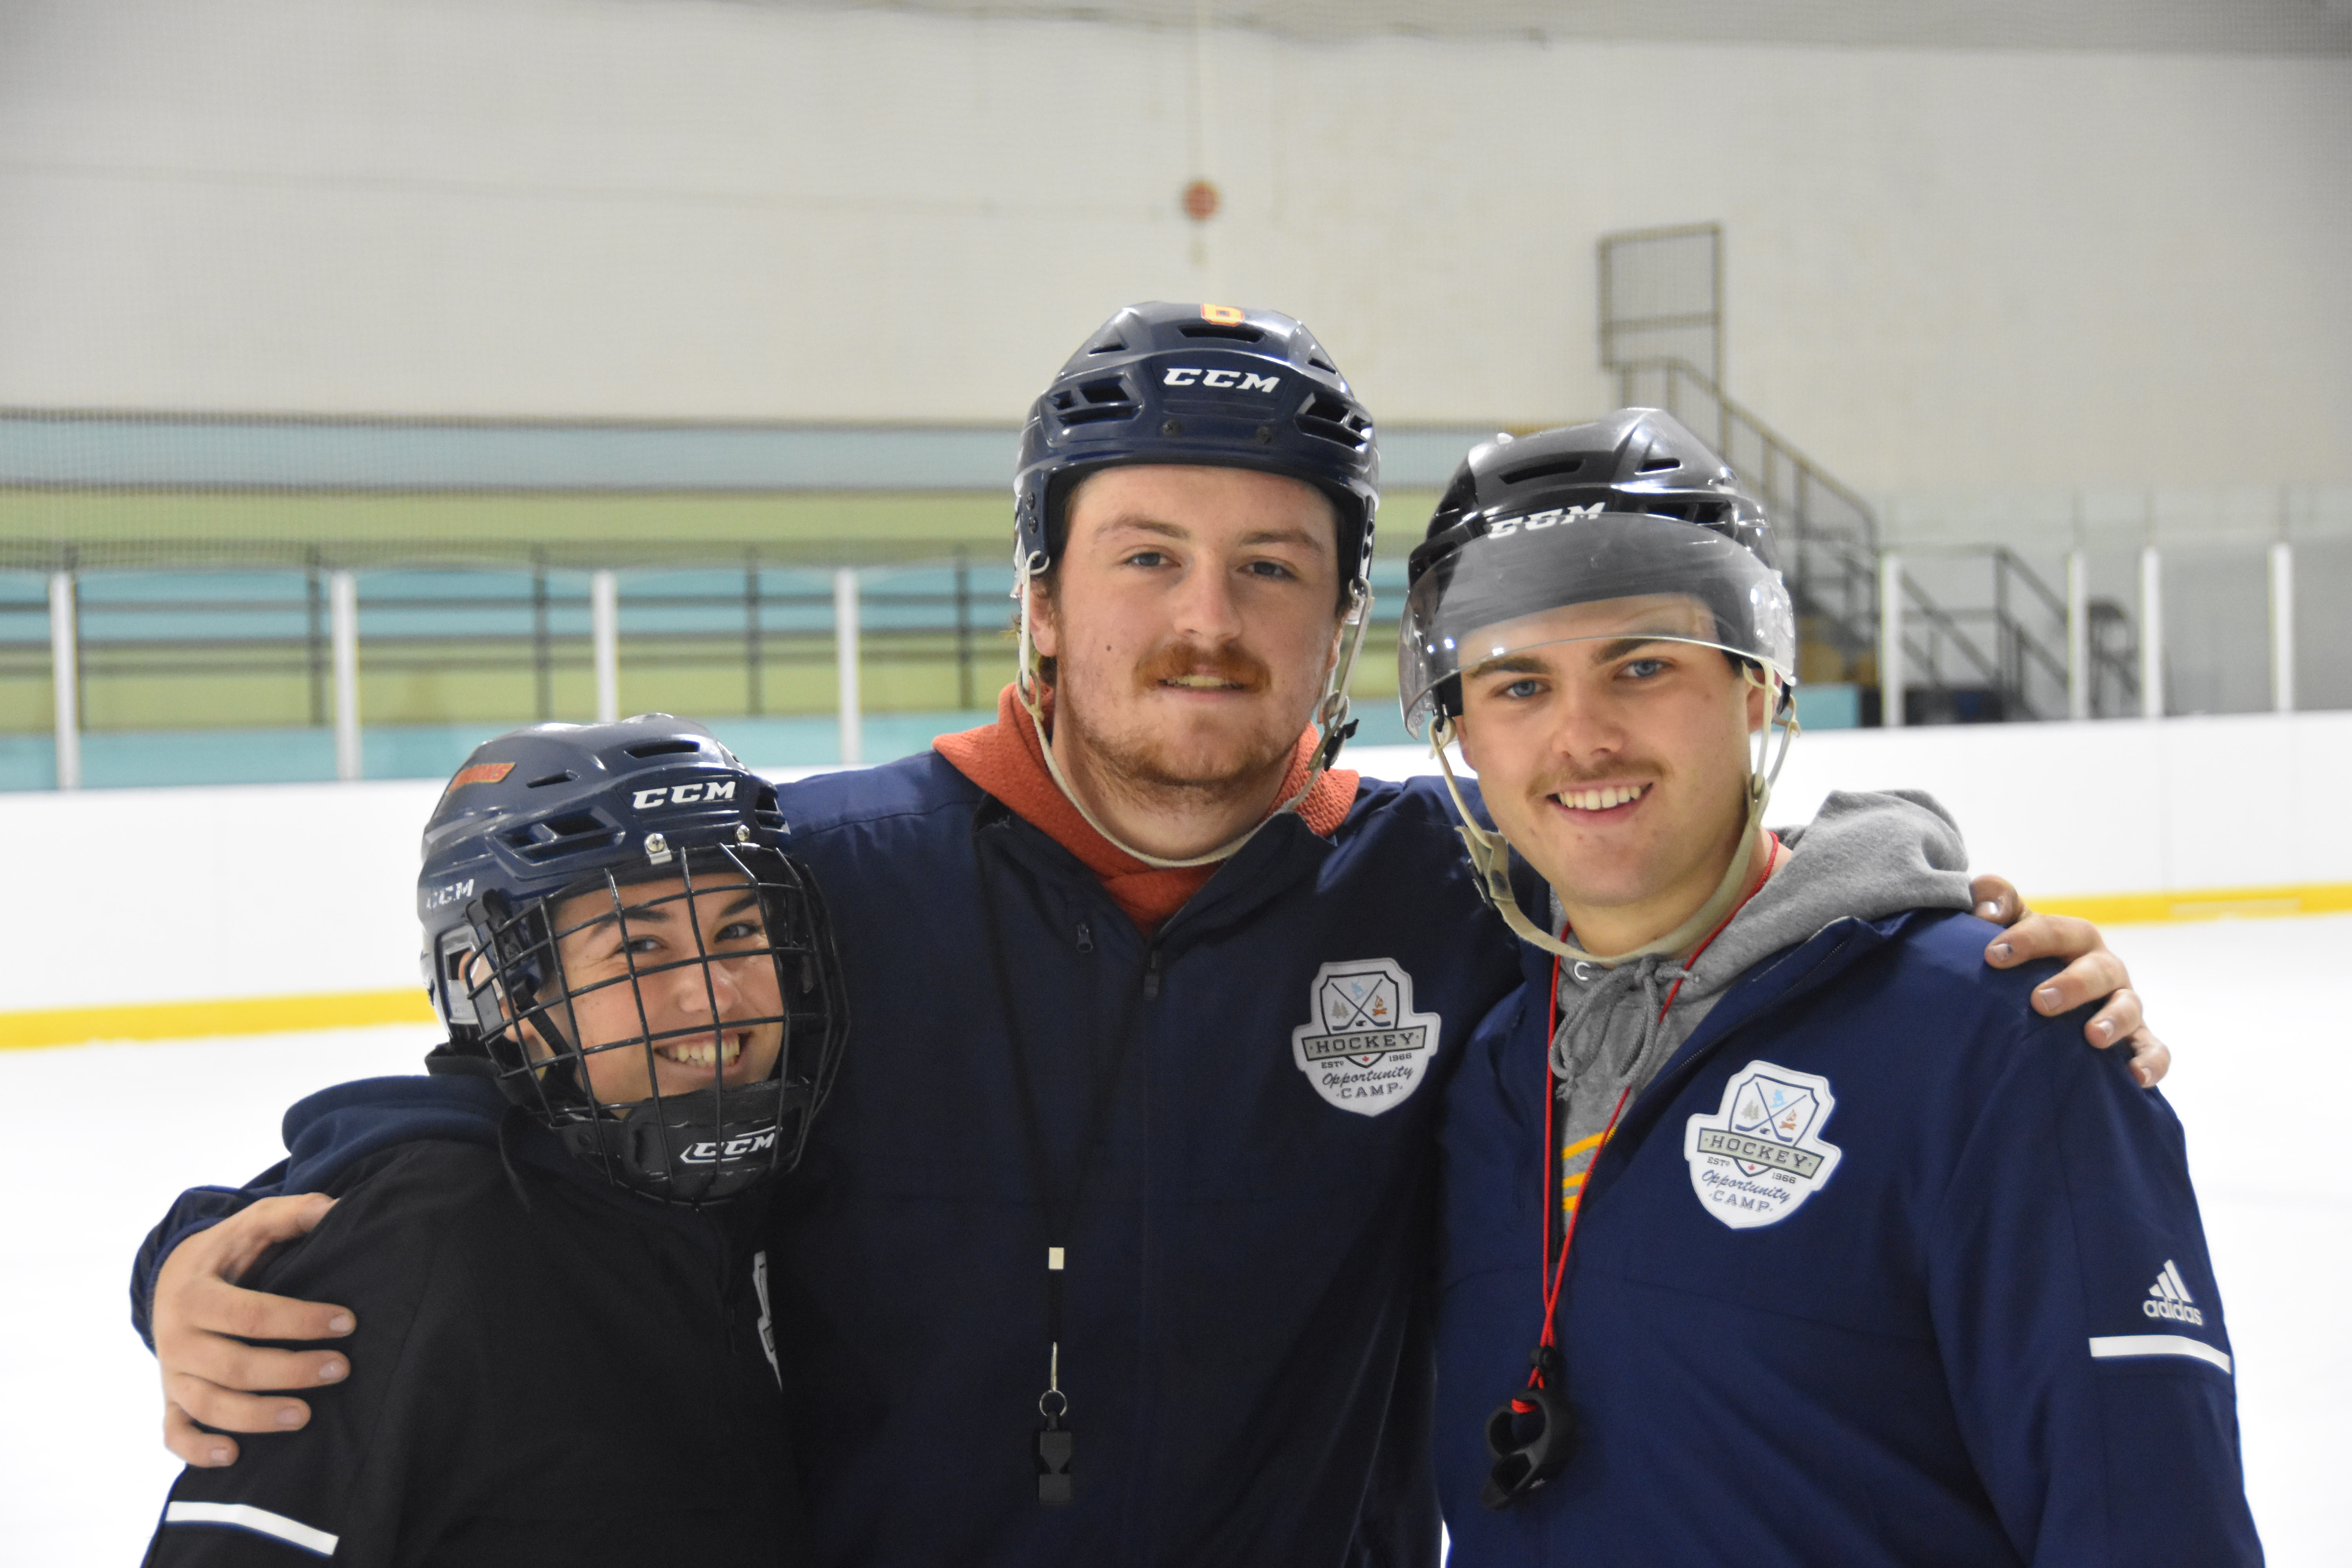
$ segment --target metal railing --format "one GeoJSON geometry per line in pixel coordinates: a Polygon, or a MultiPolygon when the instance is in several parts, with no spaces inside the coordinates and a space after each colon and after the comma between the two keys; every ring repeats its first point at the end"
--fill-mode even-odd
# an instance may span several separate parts
{"type": "MultiPolygon", "coordinates": [[[[110,546],[94,565],[75,550],[0,563],[0,734],[54,733],[57,782],[76,784],[83,731],[305,727],[334,731],[338,775],[361,775],[360,728],[613,717],[622,709],[662,709],[705,718],[838,718],[839,758],[856,761],[866,712],[964,713],[987,709],[1013,666],[1010,565],[965,545],[893,546],[882,561],[831,565],[792,551],[779,563],[760,549],[671,541],[659,560],[597,550],[484,549],[465,560],[373,547],[359,553],[263,544],[243,553],[210,542],[199,565],[174,564],[172,551],[110,546]]],[[[1403,566],[1378,565],[1374,647],[1394,635],[1403,566]]],[[[1382,688],[1388,661],[1373,658],[1360,668],[1360,696],[1382,688]]]]}
{"type": "MultiPolygon", "coordinates": [[[[2070,606],[2014,550],[1992,544],[1931,551],[1946,580],[1960,584],[1965,601],[1932,592],[1906,571],[1887,572],[1879,523],[1869,504],[1685,361],[1662,361],[1618,366],[1622,404],[1664,408],[1706,438],[1765,504],[1780,540],[1784,567],[1801,624],[1805,679],[1883,685],[1890,654],[1899,653],[1903,712],[1885,714],[1883,722],[2062,718],[2076,709],[2070,606]],[[1900,584],[1896,645],[1887,642],[1885,596],[1889,581],[1900,584]]],[[[2133,616],[2116,599],[2085,602],[2084,718],[2132,711],[2141,700],[2140,644],[2133,616]]]]}
{"type": "Polygon", "coordinates": [[[1781,542],[1784,570],[1812,658],[1807,679],[1850,681],[1864,679],[1876,641],[1879,525],[1869,505],[1687,363],[1673,360],[1619,365],[1620,405],[1662,407],[1705,438],[1765,503],[1781,542]]]}
{"type": "Polygon", "coordinates": [[[2071,677],[2063,645],[2068,613],[2065,603],[2014,552],[1998,546],[1939,552],[1947,564],[1990,566],[1990,602],[1947,607],[1897,563],[1895,574],[1901,584],[1905,609],[1898,619],[1906,676],[1926,675],[1923,712],[1905,714],[1907,721],[1958,721],[2048,718],[2063,714],[2071,677]],[[2062,647],[2056,651],[2033,631],[2014,603],[2021,589],[2055,632],[2062,647]]]}

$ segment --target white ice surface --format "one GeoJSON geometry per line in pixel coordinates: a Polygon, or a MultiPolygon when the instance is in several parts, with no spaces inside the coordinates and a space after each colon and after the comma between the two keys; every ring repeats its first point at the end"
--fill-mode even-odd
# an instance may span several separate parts
{"type": "MultiPolygon", "coordinates": [[[[134,1563],[176,1467],[158,1446],[159,1405],[152,1364],[128,1327],[123,1284],[137,1240],[179,1187],[202,1180],[240,1181],[277,1158],[278,1110],[294,1097],[343,1078],[413,1070],[431,1031],[397,1027],[255,1038],[0,1053],[0,1102],[11,1108],[16,1174],[0,1225],[6,1289],[0,1291],[0,1560],[54,1568],[134,1563]]],[[[2352,1562],[2352,1502],[2335,1454],[2342,1410],[2352,1406],[2352,1339],[2339,1326],[2352,1308],[2352,1196],[2333,1166],[2347,1107],[2352,916],[2289,921],[2118,929],[2109,933],[2179,1059],[2165,1089],[2182,1114],[2237,1357],[2248,1489],[2273,1565],[2314,1568],[2352,1562]]]]}

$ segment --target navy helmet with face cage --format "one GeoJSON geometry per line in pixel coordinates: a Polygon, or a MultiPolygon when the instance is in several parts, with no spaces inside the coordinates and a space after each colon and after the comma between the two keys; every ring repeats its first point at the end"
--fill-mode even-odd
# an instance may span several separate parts
{"type": "Polygon", "coordinates": [[[838,966],[821,895],[809,871],[786,851],[789,831],[770,786],[698,723],[654,713],[608,724],[537,724],[486,742],[454,776],[425,827],[418,893],[425,984],[456,1050],[488,1058],[507,1095],[617,1184],[671,1202],[719,1202],[795,1163],[838,1064],[847,1026],[838,966]],[[621,1101],[599,1097],[589,1058],[608,1051],[640,1054],[646,1097],[621,1101]],[[730,1081],[736,1056],[772,1030],[782,1032],[775,1067],[755,1081],[730,1081]],[[704,929],[742,901],[712,900],[720,888],[754,889],[758,918],[704,929]],[[663,952],[640,959],[631,927],[668,938],[663,952]],[[593,973],[580,969],[586,942],[609,928],[593,973]],[[591,1039],[582,1024],[582,1004],[607,1021],[591,1039]],[[684,1002],[648,1003],[648,989],[684,1002]],[[664,1056],[673,1089],[660,1088],[664,1056]]]}

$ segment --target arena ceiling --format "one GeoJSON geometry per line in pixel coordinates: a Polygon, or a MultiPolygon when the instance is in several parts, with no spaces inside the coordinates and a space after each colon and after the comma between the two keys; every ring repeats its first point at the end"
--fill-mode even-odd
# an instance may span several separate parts
{"type": "Polygon", "coordinates": [[[2339,56],[2352,54],[2352,0],[752,0],[779,7],[1080,20],[1158,27],[1191,26],[1200,20],[1304,40],[1336,41],[1397,34],[1442,37],[1603,38],[1686,42],[1727,41],[1892,47],[2104,50],[2339,56]]]}

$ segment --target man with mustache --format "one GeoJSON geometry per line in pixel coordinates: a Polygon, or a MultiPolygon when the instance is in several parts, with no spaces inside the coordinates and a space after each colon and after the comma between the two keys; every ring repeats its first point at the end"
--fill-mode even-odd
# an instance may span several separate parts
{"type": "MultiPolygon", "coordinates": [[[[1377,472],[1370,419],[1316,339],[1290,317],[1218,306],[1150,304],[1119,311],[1081,346],[1031,409],[1015,485],[1023,665],[992,726],[940,740],[930,754],[782,789],[793,848],[820,879],[838,931],[856,1041],[769,1246],[803,1489],[822,1560],[843,1563],[1434,1563],[1439,1534],[1428,1450],[1433,1091],[1471,1026],[1518,981],[1510,943],[1462,865],[1452,807],[1431,781],[1385,784],[1328,767],[1347,730],[1346,684],[1364,621],[1377,472]]],[[[194,1194],[159,1228],[141,1268],[153,1297],[173,1448],[196,1463],[234,1459],[226,1432],[299,1426],[302,1401],[238,1391],[312,1387],[340,1353],[254,1349],[239,1338],[329,1339],[337,1307],[241,1294],[224,1279],[242,1258],[313,1216],[317,1200],[286,1196],[173,1246],[248,1196],[194,1194]]],[[[2084,955],[2058,985],[2064,1008],[2120,986],[2124,973],[2084,925],[2031,919],[2011,934],[2015,956],[2084,955]]],[[[2119,989],[2098,1026],[2108,1041],[2136,1035],[2137,1002],[2119,989]]],[[[315,1188],[332,1151],[272,1184],[289,1194],[315,1188]]],[[[389,1108],[365,1138],[397,1138],[403,1111],[389,1108]]]]}
{"type": "Polygon", "coordinates": [[[1438,1462],[1456,1568],[1637,1565],[2259,1564],[2241,1476],[2232,1356],[2178,1121],[2167,1103],[2022,1001],[2040,975],[1988,972],[1956,825],[1924,795],[1833,793],[1801,835],[1764,828],[1774,753],[1792,742],[1797,626],[1765,513],[1717,457],[1667,414],[1630,408],[1596,423],[1483,444],[1464,461],[1412,560],[1400,689],[1408,721],[1476,765],[1493,830],[1472,819],[1464,841],[1484,871],[1509,849],[1540,872],[1548,899],[1531,915],[1497,882],[1498,904],[1525,942],[1525,988],[1476,1029],[1449,1085],[1444,1131],[1438,1462]]]}

